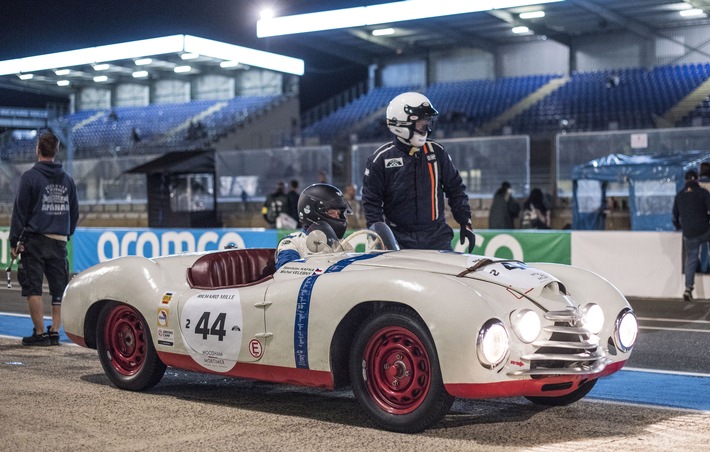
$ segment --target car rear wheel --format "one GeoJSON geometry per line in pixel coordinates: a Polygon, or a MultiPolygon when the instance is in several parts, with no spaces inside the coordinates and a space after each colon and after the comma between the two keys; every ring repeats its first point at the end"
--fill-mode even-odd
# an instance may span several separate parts
{"type": "Polygon", "coordinates": [[[161,380],[166,368],[156,353],[146,321],[138,311],[131,306],[113,302],[105,304],[100,313],[97,332],[97,348],[102,366],[106,374],[113,384],[119,388],[134,391],[140,391],[153,387],[161,380]]]}
{"type": "Polygon", "coordinates": [[[581,399],[589,393],[595,385],[598,379],[594,379],[584,383],[571,393],[563,396],[548,397],[540,396],[532,396],[526,397],[528,400],[536,404],[550,406],[564,406],[575,402],[581,399]]]}
{"type": "Polygon", "coordinates": [[[394,307],[373,314],[365,322],[357,333],[350,355],[350,377],[353,391],[359,403],[375,423],[386,430],[404,433],[414,433],[422,431],[441,420],[449,411],[454,400],[444,388],[436,350],[429,332],[413,312],[403,307],[394,307]]]}

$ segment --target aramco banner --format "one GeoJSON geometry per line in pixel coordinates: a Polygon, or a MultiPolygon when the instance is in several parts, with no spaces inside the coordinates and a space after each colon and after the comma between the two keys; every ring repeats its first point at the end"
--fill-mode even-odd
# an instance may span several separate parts
{"type": "Polygon", "coordinates": [[[228,245],[232,244],[239,248],[264,248],[275,247],[277,242],[277,230],[247,229],[154,229],[147,228],[127,229],[110,229],[78,228],[72,239],[74,251],[72,271],[79,272],[93,265],[121,256],[132,256],[155,257],[178,253],[188,253],[223,249],[228,245]]]}
{"type": "MultiPolygon", "coordinates": [[[[121,256],[137,255],[147,257],[154,257],[177,253],[187,253],[222,249],[229,244],[233,244],[239,248],[275,248],[279,240],[292,231],[255,229],[207,229],[93,228],[78,228],[68,247],[71,272],[79,272],[101,262],[121,256]]],[[[548,262],[566,264],[571,264],[571,231],[522,231],[484,230],[476,232],[477,243],[473,253],[494,257],[520,260],[528,262],[548,262]]],[[[10,261],[9,231],[7,227],[0,227],[0,265],[6,266],[10,261]]],[[[452,243],[455,251],[465,252],[466,245],[459,244],[458,230],[452,243]]],[[[362,250],[359,243],[353,243],[358,251],[362,250]]]]}

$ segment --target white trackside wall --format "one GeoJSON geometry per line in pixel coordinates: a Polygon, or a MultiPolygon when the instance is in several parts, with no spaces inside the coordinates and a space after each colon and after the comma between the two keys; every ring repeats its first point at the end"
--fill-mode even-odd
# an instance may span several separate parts
{"type": "MultiPolygon", "coordinates": [[[[680,232],[605,231],[601,232],[585,231],[573,231],[571,238],[571,264],[593,271],[611,282],[627,297],[656,298],[680,298],[684,289],[682,237],[680,232]]],[[[698,299],[710,299],[710,275],[696,273],[694,297],[698,299]]]]}

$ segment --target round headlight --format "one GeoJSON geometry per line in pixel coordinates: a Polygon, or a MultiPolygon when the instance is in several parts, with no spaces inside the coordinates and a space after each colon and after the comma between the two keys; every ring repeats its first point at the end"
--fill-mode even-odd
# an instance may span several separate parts
{"type": "Polygon", "coordinates": [[[525,343],[531,343],[537,338],[541,331],[541,321],[539,315],[533,311],[528,309],[524,309],[514,312],[511,316],[511,322],[513,330],[518,338],[525,343]]]}
{"type": "Polygon", "coordinates": [[[508,352],[508,346],[509,342],[507,330],[501,321],[497,319],[491,319],[485,323],[479,332],[477,343],[477,354],[480,362],[487,368],[493,368],[502,362],[508,352]]]}
{"type": "Polygon", "coordinates": [[[627,308],[621,312],[616,321],[616,327],[615,336],[618,348],[624,352],[628,351],[634,346],[638,331],[638,325],[637,320],[633,312],[627,308]]]}
{"type": "Polygon", "coordinates": [[[599,334],[604,325],[604,314],[602,309],[599,305],[595,304],[588,304],[583,307],[582,311],[583,321],[584,327],[586,328],[594,334],[599,334]]]}

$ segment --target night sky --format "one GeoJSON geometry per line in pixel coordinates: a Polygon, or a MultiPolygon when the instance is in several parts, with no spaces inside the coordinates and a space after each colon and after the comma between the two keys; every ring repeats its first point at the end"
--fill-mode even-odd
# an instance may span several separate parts
{"type": "MultiPolygon", "coordinates": [[[[108,0],[67,0],[53,1],[3,0],[0,6],[0,60],[9,59],[176,34],[188,34],[305,59],[307,73],[301,80],[301,107],[308,108],[366,78],[368,69],[334,57],[327,57],[280,38],[278,43],[256,37],[256,22],[263,7],[268,6],[284,15],[383,3],[387,1],[314,0],[310,1],[288,0],[166,0],[162,1],[108,0]]],[[[9,91],[0,87],[0,106],[44,107],[46,100],[44,96],[9,91]]]]}

